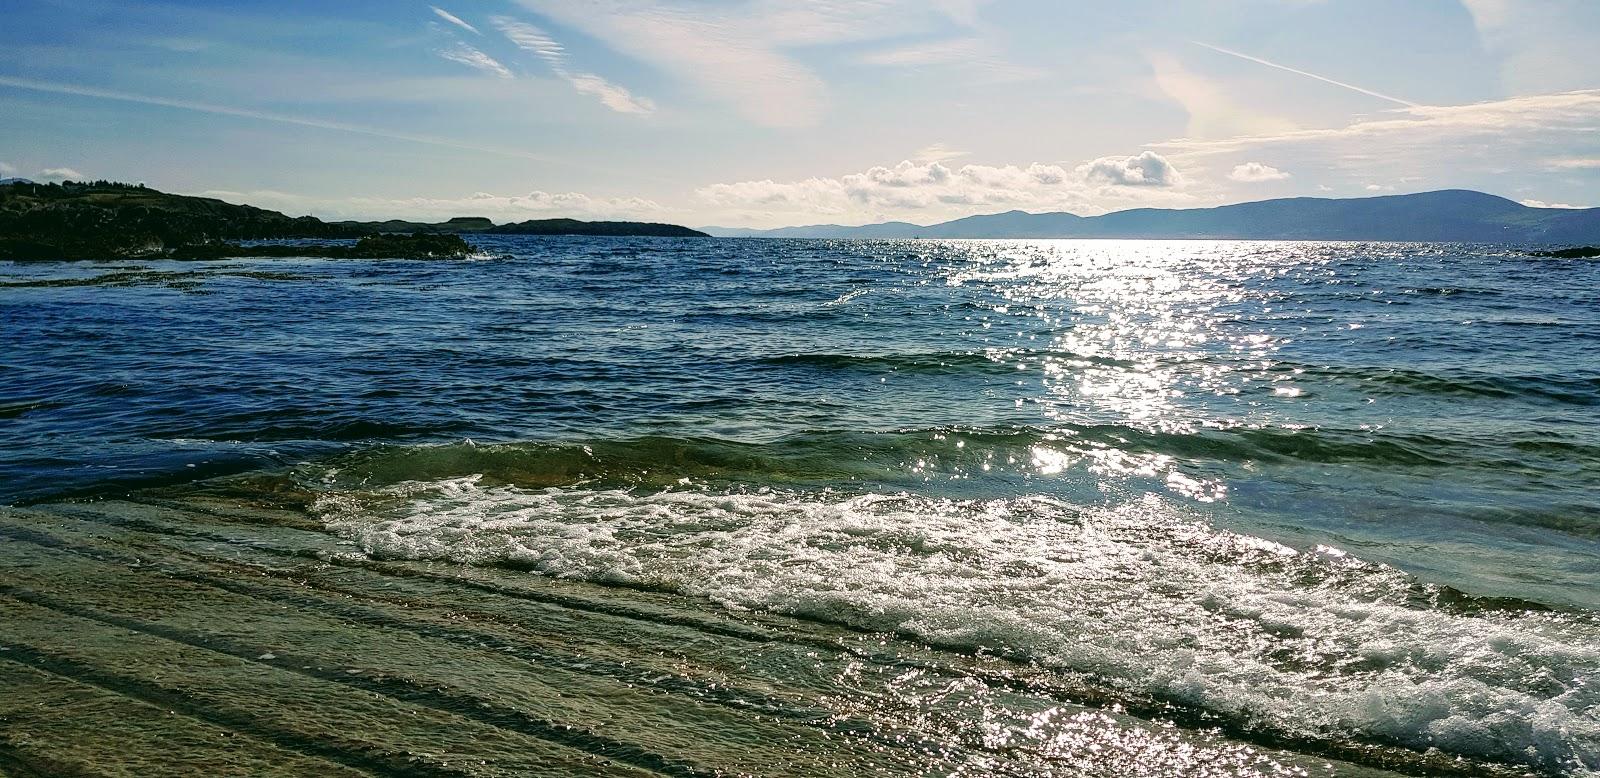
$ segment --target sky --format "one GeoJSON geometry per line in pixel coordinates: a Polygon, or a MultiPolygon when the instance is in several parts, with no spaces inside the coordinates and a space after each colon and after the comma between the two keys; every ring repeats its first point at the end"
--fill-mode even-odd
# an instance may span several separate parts
{"type": "Polygon", "coordinates": [[[618,218],[739,227],[902,220],[923,224],[1014,209],[1095,214],[1135,207],[1198,207],[1287,196],[1353,197],[1468,187],[1551,208],[1600,205],[1600,0],[629,0],[317,0],[5,0],[0,19],[0,177],[114,179],[327,218],[618,218]]]}

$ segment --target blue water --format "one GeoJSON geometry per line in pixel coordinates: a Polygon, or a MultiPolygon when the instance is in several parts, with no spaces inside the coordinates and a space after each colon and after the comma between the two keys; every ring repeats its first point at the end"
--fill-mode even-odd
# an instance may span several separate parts
{"type": "Polygon", "coordinates": [[[1564,769],[1600,758],[1591,687],[1600,677],[1600,262],[1538,259],[1507,248],[1424,244],[1114,241],[821,241],[477,238],[487,256],[471,261],[248,260],[0,266],[0,503],[85,497],[253,471],[280,473],[318,495],[326,523],[373,554],[520,566],[537,573],[676,590],[720,606],[776,610],[912,634],[937,644],[997,646],[1123,684],[1155,684],[1229,716],[1305,715],[1305,727],[1564,769]],[[1339,703],[1253,696],[1274,682],[1339,703]],[[1172,668],[1209,667],[1198,682],[1172,668]],[[1107,636],[1084,644],[1085,623],[1107,636]]]}

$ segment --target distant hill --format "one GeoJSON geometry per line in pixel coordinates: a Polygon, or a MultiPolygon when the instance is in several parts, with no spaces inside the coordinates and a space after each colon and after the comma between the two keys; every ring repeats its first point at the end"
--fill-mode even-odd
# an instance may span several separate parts
{"type": "Polygon", "coordinates": [[[497,233],[543,235],[638,236],[698,237],[704,233],[673,225],[626,222],[585,222],[567,219],[538,220],[500,226],[483,217],[461,217],[438,223],[400,221],[363,222],[347,221],[329,223],[310,216],[290,217],[278,212],[206,198],[165,193],[147,187],[106,181],[39,184],[23,180],[0,185],[0,260],[101,259],[167,256],[182,249],[187,257],[207,254],[195,247],[221,247],[231,241],[304,238],[350,238],[395,233],[435,235],[497,233]]]}
{"type": "Polygon", "coordinates": [[[494,234],[528,235],[621,236],[676,237],[710,237],[707,233],[676,225],[656,223],[605,221],[587,222],[570,219],[542,219],[491,227],[487,232],[494,234]]]}
{"type": "Polygon", "coordinates": [[[1531,208],[1501,197],[1467,190],[1445,190],[1425,193],[1349,199],[1286,198],[1199,209],[1134,209],[1086,218],[1068,213],[1029,213],[1020,211],[974,216],[926,226],[897,222],[850,227],[827,225],[760,230],[706,228],[713,236],[742,237],[893,238],[1065,238],[1434,241],[1531,244],[1600,243],[1600,209],[1531,208]]]}

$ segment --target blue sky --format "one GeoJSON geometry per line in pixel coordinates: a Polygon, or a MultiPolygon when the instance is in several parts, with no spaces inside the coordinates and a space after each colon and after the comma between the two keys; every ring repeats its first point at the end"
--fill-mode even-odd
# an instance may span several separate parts
{"type": "Polygon", "coordinates": [[[1600,206],[1600,3],[1593,0],[835,0],[484,0],[305,2],[7,0],[0,29],[0,176],[113,178],[326,217],[644,218],[696,225],[756,226],[897,219],[922,223],[1012,209],[1090,214],[1132,207],[1189,207],[1294,195],[1343,197],[1461,187],[1549,205],[1600,206]]]}

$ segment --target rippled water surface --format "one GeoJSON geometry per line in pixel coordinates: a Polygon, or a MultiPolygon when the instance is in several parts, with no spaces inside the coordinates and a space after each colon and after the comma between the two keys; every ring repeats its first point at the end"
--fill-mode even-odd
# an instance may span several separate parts
{"type": "Polygon", "coordinates": [[[1415,244],[1060,241],[820,241],[486,238],[490,259],[455,262],[291,260],[0,266],[0,502],[85,497],[256,469],[281,472],[315,493],[320,520],[373,557],[441,560],[683,595],[715,608],[784,614],[1000,656],[1205,711],[1223,721],[1573,773],[1600,764],[1600,262],[1537,259],[1501,248],[1415,244]]]}

